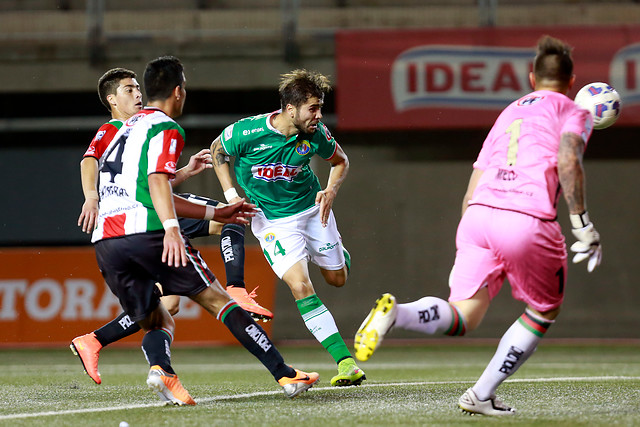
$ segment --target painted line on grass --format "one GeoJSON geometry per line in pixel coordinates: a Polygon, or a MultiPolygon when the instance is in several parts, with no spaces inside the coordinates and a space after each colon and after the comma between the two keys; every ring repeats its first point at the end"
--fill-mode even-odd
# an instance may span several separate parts
{"type": "MultiPolygon", "coordinates": [[[[264,366],[251,362],[246,363],[223,363],[219,364],[199,363],[188,363],[180,364],[180,372],[198,372],[203,369],[212,372],[248,371],[264,372],[264,366]]],[[[118,364],[101,367],[100,372],[104,374],[139,374],[141,369],[148,369],[148,365],[141,364],[118,364]]],[[[446,362],[439,362],[421,361],[419,362],[394,362],[394,367],[413,369],[427,369],[435,367],[459,367],[460,363],[456,361],[446,362]]],[[[334,362],[316,363],[294,362],[293,365],[302,370],[307,371],[333,370],[336,366],[334,362]]],[[[35,369],[44,369],[50,372],[66,372],[79,369],[76,363],[50,365],[44,364],[29,365],[35,369]]],[[[4,370],[2,376],[12,376],[13,371],[17,375],[23,375],[24,364],[13,364],[11,365],[3,365],[4,370]]],[[[609,362],[580,362],[580,366],[587,367],[596,366],[600,367],[619,366],[620,362],[613,361],[609,362]]],[[[364,369],[388,369],[388,362],[373,362],[369,361],[360,365],[364,369]]],[[[570,366],[576,366],[575,362],[551,362],[544,363],[544,367],[563,368],[570,366]]],[[[465,367],[486,367],[486,361],[478,361],[476,362],[465,362],[465,367]]],[[[640,364],[640,361],[624,361],[625,365],[631,366],[640,364]]]]}
{"type": "MultiPolygon", "coordinates": [[[[0,420],[20,419],[64,415],[117,411],[131,409],[140,409],[154,407],[161,407],[166,406],[161,402],[151,403],[135,404],[106,407],[89,408],[70,410],[50,411],[31,413],[25,413],[0,415],[0,420]]],[[[567,382],[576,381],[580,382],[634,380],[640,380],[638,376],[597,376],[593,377],[567,377],[545,378],[507,379],[505,383],[550,382],[567,382]]],[[[457,380],[455,381],[431,381],[376,383],[363,384],[360,388],[371,388],[403,386],[438,385],[469,384],[475,382],[472,380],[457,380]]],[[[282,394],[282,390],[276,390],[272,391],[268,391],[218,396],[207,398],[195,399],[199,404],[212,402],[247,398],[282,394]]],[[[339,388],[333,387],[314,387],[311,391],[339,390],[339,388]]]]}

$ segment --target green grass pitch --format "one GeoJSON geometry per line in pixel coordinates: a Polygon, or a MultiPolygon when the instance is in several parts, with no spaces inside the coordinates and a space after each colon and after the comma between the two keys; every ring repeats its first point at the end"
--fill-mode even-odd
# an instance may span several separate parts
{"type": "Polygon", "coordinates": [[[117,426],[124,420],[131,426],[280,426],[284,425],[329,426],[494,425],[579,426],[640,425],[640,342],[544,342],[527,363],[499,389],[498,396],[518,409],[516,416],[506,419],[464,415],[457,408],[457,399],[479,376],[495,350],[496,342],[464,340],[424,340],[408,345],[389,340],[370,361],[360,364],[369,379],[360,387],[335,388],[328,386],[336,365],[319,345],[279,347],[286,361],[303,370],[315,370],[321,374],[320,383],[296,399],[287,399],[277,384],[259,362],[241,348],[172,348],[173,365],[183,383],[199,404],[195,407],[164,407],[146,387],[145,381],[148,367],[139,348],[107,348],[102,351],[100,363],[103,385],[96,385],[84,374],[77,358],[67,349],[0,350],[0,426],[117,426]]]}

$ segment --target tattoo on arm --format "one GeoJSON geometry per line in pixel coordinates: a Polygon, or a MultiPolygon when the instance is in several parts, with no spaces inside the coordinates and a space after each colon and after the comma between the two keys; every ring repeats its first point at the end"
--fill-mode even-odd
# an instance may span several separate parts
{"type": "Polygon", "coordinates": [[[225,152],[219,140],[216,140],[212,146],[212,151],[214,160],[216,166],[220,166],[226,163],[230,162],[229,156],[225,152]]]}
{"type": "Polygon", "coordinates": [[[577,214],[584,212],[586,209],[586,201],[585,177],[582,162],[584,147],[584,142],[579,135],[571,133],[566,133],[562,135],[558,155],[558,175],[561,187],[564,193],[564,197],[570,213],[577,214]]]}

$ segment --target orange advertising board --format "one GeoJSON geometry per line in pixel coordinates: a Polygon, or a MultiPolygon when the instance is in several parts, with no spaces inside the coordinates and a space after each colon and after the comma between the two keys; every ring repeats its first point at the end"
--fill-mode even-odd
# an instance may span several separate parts
{"type": "MultiPolygon", "coordinates": [[[[108,288],[98,268],[93,247],[72,248],[0,248],[0,346],[6,347],[21,346],[51,346],[66,345],[76,336],[93,331],[114,318],[122,311],[117,299],[108,288]]],[[[179,314],[175,318],[176,322],[175,345],[216,345],[237,344],[236,340],[224,325],[188,298],[182,297],[179,314]]],[[[246,250],[245,267],[245,277],[249,292],[254,286],[259,285],[259,303],[267,308],[274,309],[276,277],[266,261],[259,247],[247,246],[246,250]]],[[[218,246],[203,246],[198,248],[209,267],[224,286],[225,281],[224,268],[218,246]]],[[[142,333],[137,333],[115,344],[140,345],[142,333]]],[[[260,323],[267,333],[271,332],[270,323],[260,323]]]]}

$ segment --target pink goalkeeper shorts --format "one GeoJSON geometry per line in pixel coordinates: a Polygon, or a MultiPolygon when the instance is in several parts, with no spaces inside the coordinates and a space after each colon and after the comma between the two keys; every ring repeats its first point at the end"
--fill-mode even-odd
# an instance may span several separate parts
{"type": "Polygon", "coordinates": [[[481,288],[487,286],[492,299],[500,290],[505,278],[510,282],[513,298],[524,302],[540,312],[544,312],[557,308],[562,304],[566,280],[567,256],[564,237],[559,224],[555,221],[544,221],[525,214],[478,205],[473,205],[468,208],[459,224],[456,239],[457,249],[455,263],[450,278],[451,291],[449,301],[457,301],[469,299],[481,288]]]}

